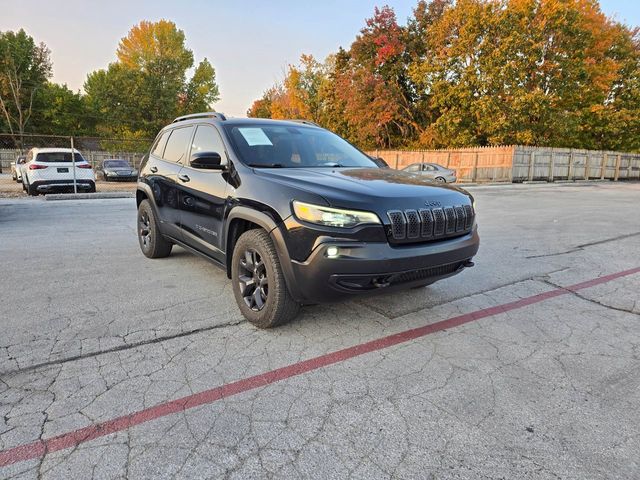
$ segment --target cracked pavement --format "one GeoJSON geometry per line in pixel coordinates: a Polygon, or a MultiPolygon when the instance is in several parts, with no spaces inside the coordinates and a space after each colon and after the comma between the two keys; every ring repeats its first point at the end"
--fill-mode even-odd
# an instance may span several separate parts
{"type": "Polygon", "coordinates": [[[51,202],[30,199],[0,200],[0,285],[5,295],[0,305],[0,452],[61,435],[380,338],[560,289],[563,294],[373,351],[172,413],[84,442],[0,467],[0,478],[363,478],[439,478],[473,479],[526,478],[640,478],[640,273],[630,274],[576,291],[563,290],[568,286],[640,266],[640,184],[599,183],[587,185],[523,185],[470,188],[476,198],[482,245],[474,268],[423,289],[333,305],[306,307],[294,323],[268,332],[255,329],[239,315],[225,273],[204,260],[178,249],[167,259],[150,261],[140,254],[135,235],[135,201],[131,199],[51,202]]]}

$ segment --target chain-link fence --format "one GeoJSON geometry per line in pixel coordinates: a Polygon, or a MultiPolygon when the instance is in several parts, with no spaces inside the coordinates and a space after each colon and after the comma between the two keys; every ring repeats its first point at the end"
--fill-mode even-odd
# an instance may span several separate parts
{"type": "Polygon", "coordinates": [[[21,136],[0,132],[0,192],[2,196],[18,196],[28,191],[31,184],[31,193],[47,193],[51,191],[133,191],[140,164],[153,139],[145,139],[82,137],[26,134],[21,136]],[[28,164],[37,151],[37,165],[28,164]]]}

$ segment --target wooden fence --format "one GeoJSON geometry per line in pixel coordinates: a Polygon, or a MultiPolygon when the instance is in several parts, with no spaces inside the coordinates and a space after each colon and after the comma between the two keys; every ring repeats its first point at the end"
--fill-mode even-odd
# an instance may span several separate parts
{"type": "Polygon", "coordinates": [[[640,154],[610,151],[595,151],[589,150],[517,146],[499,146],[472,148],[437,150],[387,150],[371,151],[367,154],[383,158],[392,168],[401,169],[413,163],[436,163],[456,171],[460,182],[506,182],[602,179],[619,180],[640,180],[640,154]]]}
{"type": "Polygon", "coordinates": [[[599,151],[575,149],[523,147],[516,147],[513,162],[513,181],[525,181],[544,180],[548,181],[561,180],[587,180],[591,179],[628,180],[640,180],[640,154],[610,151],[599,151]]]}

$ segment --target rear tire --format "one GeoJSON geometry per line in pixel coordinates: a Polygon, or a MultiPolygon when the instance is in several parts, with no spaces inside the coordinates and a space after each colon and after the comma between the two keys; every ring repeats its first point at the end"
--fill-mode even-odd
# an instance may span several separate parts
{"type": "Polygon", "coordinates": [[[149,258],[162,258],[170,255],[172,248],[172,244],[163,237],[159,229],[157,220],[149,200],[144,199],[139,205],[137,219],[137,229],[139,244],[143,254],[149,258]]]}
{"type": "Polygon", "coordinates": [[[258,328],[272,328],[286,323],[295,318],[300,309],[300,304],[293,299],[290,295],[274,244],[266,231],[262,229],[253,229],[242,234],[234,247],[231,266],[233,290],[236,301],[244,317],[258,328]]]}
{"type": "Polygon", "coordinates": [[[33,196],[37,196],[39,193],[35,186],[29,185],[28,185],[26,190],[27,190],[28,195],[33,196]]]}
{"type": "Polygon", "coordinates": [[[441,183],[446,183],[446,181],[444,177],[443,177],[440,176],[435,178],[436,182],[441,183]]]}

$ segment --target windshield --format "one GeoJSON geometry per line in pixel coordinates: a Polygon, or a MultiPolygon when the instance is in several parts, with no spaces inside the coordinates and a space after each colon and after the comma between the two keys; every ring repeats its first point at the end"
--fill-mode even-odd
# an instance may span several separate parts
{"type": "Polygon", "coordinates": [[[224,125],[227,133],[231,139],[242,162],[249,166],[254,167],[274,168],[279,167],[289,168],[302,167],[356,167],[379,168],[376,164],[367,156],[338,136],[328,131],[316,128],[279,125],[258,125],[254,124],[238,125],[224,125]]]}
{"type": "MultiPolygon", "coordinates": [[[[35,160],[38,162],[50,163],[63,162],[72,162],[72,156],[71,152],[41,152],[37,154],[35,160]]],[[[75,162],[83,162],[85,161],[81,154],[75,151],[74,156],[75,162]]]]}
{"type": "Polygon", "coordinates": [[[129,163],[125,160],[107,160],[109,161],[104,161],[103,165],[105,168],[126,167],[130,167],[129,163]]]}

